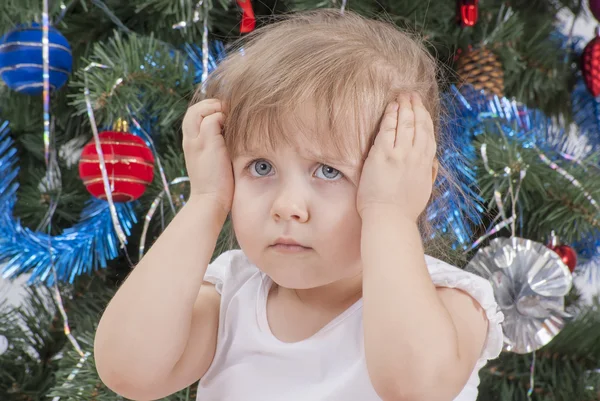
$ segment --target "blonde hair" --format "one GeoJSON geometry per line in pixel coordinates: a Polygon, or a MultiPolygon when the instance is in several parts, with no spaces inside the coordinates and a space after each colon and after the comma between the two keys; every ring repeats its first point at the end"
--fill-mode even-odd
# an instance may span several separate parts
{"type": "MultiPolygon", "coordinates": [[[[358,156],[364,160],[378,130],[385,107],[401,93],[417,91],[420,95],[434,122],[436,139],[440,144],[440,96],[437,81],[438,68],[434,59],[419,40],[389,23],[363,17],[350,11],[343,13],[336,9],[319,9],[286,15],[279,20],[257,29],[232,45],[228,55],[209,76],[204,84],[205,95],[199,87],[191,103],[208,98],[216,98],[224,102],[227,108],[223,133],[228,150],[233,157],[246,150],[273,148],[283,143],[294,144],[302,137],[320,145],[329,159],[342,160],[358,156]],[[300,121],[294,112],[310,103],[316,110],[313,121],[300,121]]],[[[424,242],[433,237],[434,231],[423,212],[419,224],[424,242]]],[[[441,162],[437,176],[447,185],[454,185],[454,180],[441,162]]],[[[446,190],[435,186],[430,202],[446,190]]],[[[438,144],[438,156],[442,149],[438,144]]]]}

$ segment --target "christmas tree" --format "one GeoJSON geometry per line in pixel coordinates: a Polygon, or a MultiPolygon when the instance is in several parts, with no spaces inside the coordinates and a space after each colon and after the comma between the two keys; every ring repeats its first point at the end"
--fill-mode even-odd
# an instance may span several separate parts
{"type": "MultiPolygon", "coordinates": [[[[597,287],[600,258],[600,102],[599,42],[584,43],[558,24],[557,13],[566,10],[576,16],[585,11],[581,0],[533,1],[516,0],[358,1],[351,2],[298,0],[221,2],[182,0],[82,0],[58,1],[4,0],[0,6],[0,157],[0,265],[3,278],[29,277],[28,293],[22,306],[0,305],[0,337],[7,345],[0,355],[0,400],[114,400],[123,399],[104,386],[96,373],[93,355],[93,336],[102,311],[132,268],[186,201],[189,190],[181,146],[181,122],[195,88],[206,80],[207,76],[246,34],[290,12],[329,7],[391,22],[423,39],[441,66],[445,130],[452,143],[441,162],[450,167],[461,188],[440,185],[445,204],[453,209],[439,215],[434,201],[426,213],[437,232],[425,240],[434,256],[437,248],[446,261],[489,278],[506,319],[504,326],[506,350],[481,371],[480,400],[600,400],[600,316],[595,299],[581,298],[581,287],[597,287]]],[[[168,400],[194,400],[195,385],[170,396],[168,400]]],[[[223,238],[216,246],[215,256],[229,246],[223,238]]],[[[589,1],[593,13],[598,2],[589,1]]]]}

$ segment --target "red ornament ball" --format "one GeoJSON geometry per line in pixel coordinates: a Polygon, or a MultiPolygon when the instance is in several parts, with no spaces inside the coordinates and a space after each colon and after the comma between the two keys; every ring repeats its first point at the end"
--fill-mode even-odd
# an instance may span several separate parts
{"type": "Polygon", "coordinates": [[[586,85],[591,94],[595,97],[600,96],[600,37],[597,36],[587,44],[582,55],[581,64],[582,74],[586,85]]]}
{"type": "Polygon", "coordinates": [[[577,255],[575,251],[570,246],[566,245],[560,245],[552,246],[551,244],[547,246],[558,254],[563,262],[566,264],[571,272],[572,274],[575,269],[577,261],[577,255]]]}
{"type": "MultiPolygon", "coordinates": [[[[100,142],[111,190],[113,202],[128,202],[139,198],[144,192],[147,186],[152,182],[154,174],[154,157],[152,151],[140,137],[126,132],[105,131],[99,134],[100,142]]],[[[79,174],[90,194],[100,199],[106,199],[106,195],[95,142],[93,138],[83,149],[79,163],[79,174]]]]}
{"type": "Polygon", "coordinates": [[[463,27],[471,27],[475,25],[478,19],[478,4],[479,0],[457,0],[457,17],[459,24],[463,27]]]}
{"type": "Polygon", "coordinates": [[[600,0],[589,0],[589,9],[595,18],[599,21],[600,21],[600,0]]]}

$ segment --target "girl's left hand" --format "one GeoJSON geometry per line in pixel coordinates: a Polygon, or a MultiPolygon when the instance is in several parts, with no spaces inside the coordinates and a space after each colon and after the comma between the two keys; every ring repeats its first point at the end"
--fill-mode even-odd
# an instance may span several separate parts
{"type": "Polygon", "coordinates": [[[381,123],[379,132],[364,164],[357,193],[357,209],[362,218],[366,210],[373,209],[391,208],[415,222],[424,209],[431,195],[434,178],[437,173],[436,146],[433,123],[430,114],[424,106],[419,95],[415,93],[399,95],[397,103],[393,102],[387,107],[381,123]]]}

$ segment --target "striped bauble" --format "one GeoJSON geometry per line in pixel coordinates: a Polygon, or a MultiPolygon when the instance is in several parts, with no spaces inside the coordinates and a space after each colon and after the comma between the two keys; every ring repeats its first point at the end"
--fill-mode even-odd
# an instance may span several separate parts
{"type": "MultiPolygon", "coordinates": [[[[100,143],[109,181],[113,202],[128,202],[139,198],[144,192],[147,186],[152,182],[154,174],[154,157],[152,151],[140,137],[126,132],[105,131],[99,134],[100,143]]],[[[106,199],[106,195],[95,141],[93,139],[84,146],[79,163],[79,173],[88,191],[94,196],[101,199],[106,199]]]]}
{"type": "MultiPolygon", "coordinates": [[[[32,95],[40,95],[43,90],[43,55],[42,38],[43,34],[41,25],[35,23],[28,26],[21,26],[4,35],[0,40],[0,76],[7,86],[16,91],[32,95]]],[[[49,81],[51,90],[58,89],[65,84],[72,69],[72,57],[70,45],[64,36],[51,26],[48,33],[49,45],[49,81]]]]}

